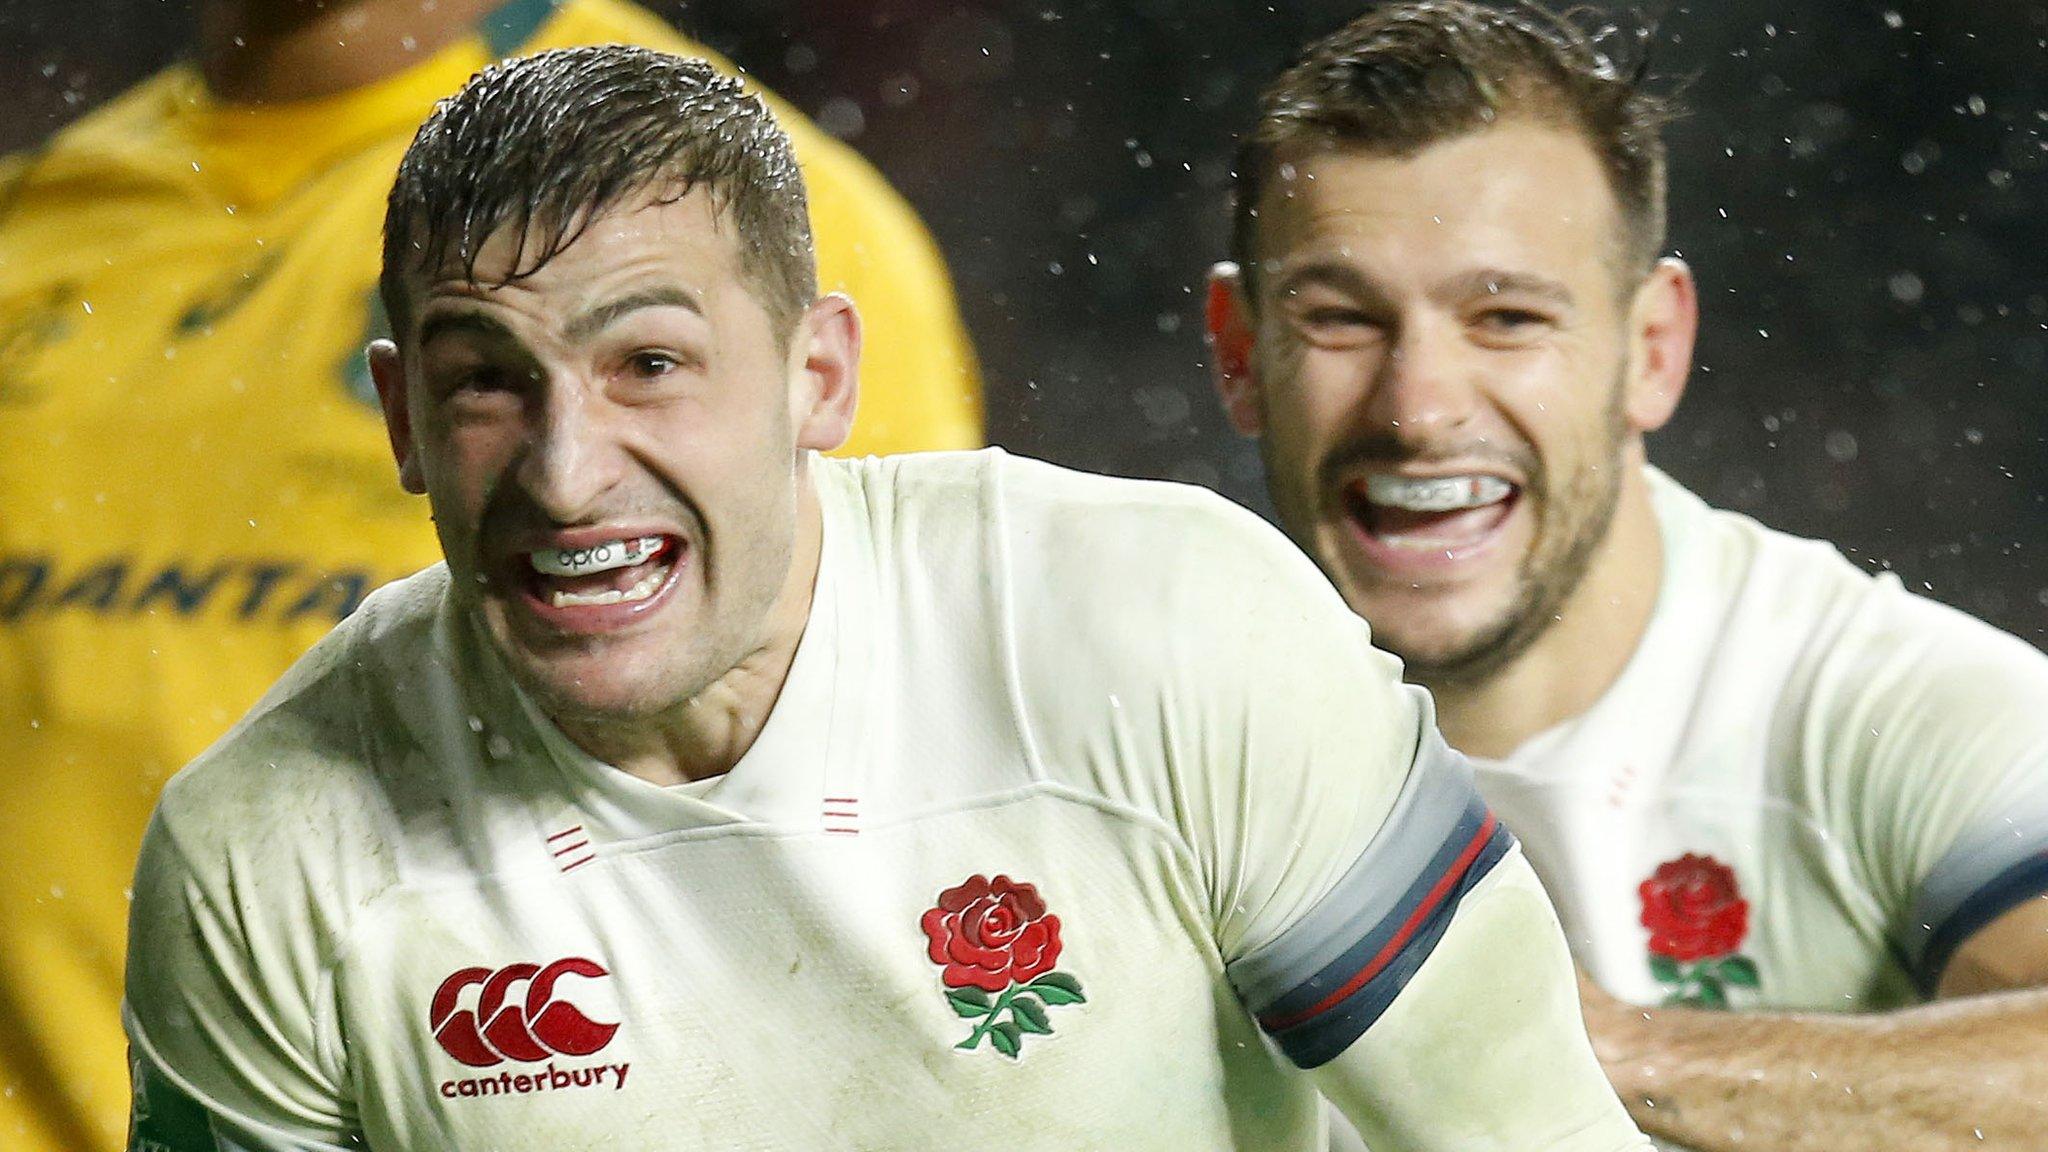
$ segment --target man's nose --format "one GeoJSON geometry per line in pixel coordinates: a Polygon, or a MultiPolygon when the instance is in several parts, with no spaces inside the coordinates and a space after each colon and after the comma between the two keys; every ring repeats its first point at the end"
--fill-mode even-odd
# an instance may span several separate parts
{"type": "Polygon", "coordinates": [[[1471,365],[1461,349],[1461,336],[1455,324],[1445,318],[1405,319],[1395,331],[1386,355],[1378,365],[1361,416],[1369,429],[1415,445],[1439,442],[1472,421],[1479,403],[1479,392],[1471,376],[1471,365]]]}
{"type": "Polygon", "coordinates": [[[548,381],[537,417],[518,468],[517,479],[537,506],[557,523],[570,524],[589,517],[597,508],[603,496],[617,481],[620,451],[605,403],[572,381],[548,381]]]}

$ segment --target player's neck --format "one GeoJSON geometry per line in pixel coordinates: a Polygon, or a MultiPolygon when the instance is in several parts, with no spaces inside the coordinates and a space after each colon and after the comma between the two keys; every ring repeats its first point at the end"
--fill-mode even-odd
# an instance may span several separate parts
{"type": "Polygon", "coordinates": [[[270,103],[312,99],[365,86],[406,69],[467,33],[476,20],[506,0],[205,0],[200,11],[200,67],[210,90],[224,100],[237,103],[270,103]]]}
{"type": "Polygon", "coordinates": [[[801,481],[795,552],[783,587],[769,611],[762,643],[723,676],[685,703],[647,720],[594,722],[555,716],[556,723],[571,740],[595,758],[646,781],[663,787],[716,777],[731,770],[759,737],[788,677],[809,618],[822,553],[822,513],[808,474],[801,481]]]}
{"type": "Polygon", "coordinates": [[[1662,578],[1663,550],[1639,443],[1624,455],[1622,486],[1611,527],[1580,583],[1560,611],[1558,620],[1525,652],[1484,681],[1467,684],[1428,684],[1437,702],[1439,724],[1450,744],[1474,756],[1503,758],[1531,738],[1585,712],[1613,685],[1638,647],[1653,612],[1662,578]]]}

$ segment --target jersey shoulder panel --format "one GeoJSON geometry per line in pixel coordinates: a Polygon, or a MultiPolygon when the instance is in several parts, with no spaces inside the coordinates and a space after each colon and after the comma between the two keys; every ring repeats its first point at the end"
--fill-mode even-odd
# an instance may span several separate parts
{"type": "Polygon", "coordinates": [[[1882,910],[1888,933],[1927,990],[1963,926],[1981,926],[1982,894],[1993,889],[2031,895],[2048,880],[2048,657],[2028,643],[1967,614],[1906,590],[1894,574],[1864,572],[1825,542],[1795,537],[1729,512],[1710,510],[1689,496],[1687,554],[1721,570],[1725,618],[1713,636],[1727,669],[1712,690],[1755,693],[1755,721],[1769,737],[1766,789],[1799,809],[1843,848],[1856,883],[1882,910]]]}
{"type": "Polygon", "coordinates": [[[286,1148],[344,1144],[355,1125],[349,1057],[338,1019],[335,973],[352,944],[363,909],[396,880],[392,815],[373,773],[362,718],[378,678],[397,662],[432,663],[417,646],[447,581],[434,570],[381,591],[302,659],[248,716],[167,785],[143,843],[134,879],[124,1016],[134,1052],[180,1091],[228,1118],[287,1134],[286,1148]]]}
{"type": "Polygon", "coordinates": [[[1180,842],[1204,879],[1220,950],[1228,957],[1266,943],[1297,923],[1340,881],[1381,826],[1429,745],[1430,715],[1426,697],[1400,683],[1399,661],[1370,645],[1369,631],[1301,551],[1260,518],[1208,491],[1183,485],[1096,477],[1004,456],[996,466],[993,506],[1006,652],[1024,730],[1045,778],[1148,817],[1180,842]]]}
{"type": "Polygon", "coordinates": [[[448,578],[439,565],[381,589],[296,663],[238,724],[165,785],[156,821],[194,868],[255,853],[279,855],[272,863],[314,880],[323,903],[360,907],[396,879],[389,794],[374,759],[375,740],[366,723],[402,669],[438,666],[432,633],[448,578]]]}

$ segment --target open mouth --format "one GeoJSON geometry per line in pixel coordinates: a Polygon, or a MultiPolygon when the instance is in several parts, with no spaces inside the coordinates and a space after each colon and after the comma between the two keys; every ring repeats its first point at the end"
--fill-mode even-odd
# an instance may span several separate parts
{"type": "Polygon", "coordinates": [[[1509,518],[1521,489],[1503,478],[1484,473],[1423,477],[1375,473],[1350,482],[1342,491],[1345,511],[1362,536],[1386,550],[1454,556],[1483,542],[1509,518]]]}
{"type": "Polygon", "coordinates": [[[559,611],[642,604],[655,598],[671,581],[683,553],[683,541],[663,534],[606,540],[570,548],[547,547],[526,553],[526,592],[542,604],[559,611]]]}

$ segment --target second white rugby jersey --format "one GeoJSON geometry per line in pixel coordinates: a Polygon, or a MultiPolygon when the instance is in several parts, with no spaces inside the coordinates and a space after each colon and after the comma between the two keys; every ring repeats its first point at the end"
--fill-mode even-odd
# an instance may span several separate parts
{"type": "Polygon", "coordinates": [[[954,1149],[993,1138],[1009,1149],[1307,1148],[1320,1138],[1319,1086],[1360,1116],[1379,1148],[1620,1149],[1642,1145],[1595,1067],[1578,1023],[1561,935],[1527,868],[1431,725],[1430,708],[1303,557],[1256,518],[1192,489],[1083,476],[994,453],[812,463],[827,525],[813,612],[782,693],[757,741],[728,775],[685,787],[657,788],[588,758],[528,706],[449,606],[438,568],[380,593],[288,677],[251,718],[167,788],[138,873],[127,1014],[136,1062],[136,1149],[954,1149]]]}
{"type": "Polygon", "coordinates": [[[1557,904],[1578,959],[1607,991],[1638,1004],[1877,1012],[1919,1002],[1933,993],[1948,960],[1973,931],[2048,888],[2048,658],[2025,642],[1855,567],[1827,544],[1775,532],[1739,515],[1713,509],[1661,474],[1650,474],[1665,553],[1663,586],[1644,637],[1620,678],[1585,715],[1533,739],[1504,761],[1478,763],[1482,791],[1519,836],[1557,904]]]}

